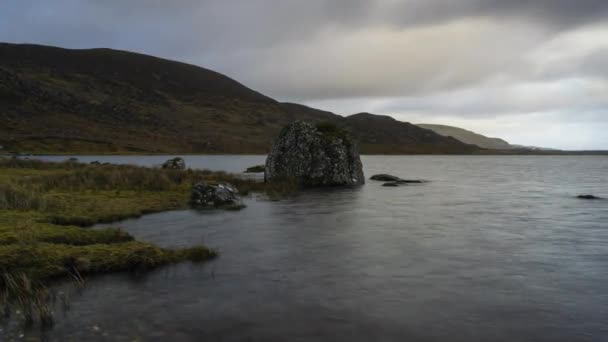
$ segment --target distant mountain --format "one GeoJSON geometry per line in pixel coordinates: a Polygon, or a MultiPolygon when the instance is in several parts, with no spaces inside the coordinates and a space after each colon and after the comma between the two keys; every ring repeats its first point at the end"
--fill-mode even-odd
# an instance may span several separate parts
{"type": "Polygon", "coordinates": [[[531,146],[519,145],[514,144],[510,146],[515,149],[538,151],[561,151],[557,149],[539,147],[535,146],[531,146]]]}
{"type": "Polygon", "coordinates": [[[479,150],[476,146],[469,144],[463,146],[462,142],[452,137],[446,137],[436,133],[432,130],[426,129],[422,129],[416,125],[396,120],[390,116],[376,115],[368,113],[361,113],[346,117],[347,126],[352,127],[353,131],[358,132],[364,150],[374,154],[391,153],[416,154],[414,153],[437,154],[450,154],[461,153],[465,151],[470,153],[479,150]]]}
{"type": "Polygon", "coordinates": [[[451,126],[431,124],[416,124],[420,127],[431,130],[441,135],[448,137],[452,137],[462,142],[475,145],[486,149],[505,150],[516,148],[515,146],[511,145],[507,141],[497,138],[492,138],[470,131],[460,128],[451,126]]]}
{"type": "Polygon", "coordinates": [[[73,50],[35,45],[0,44],[0,143],[5,150],[40,153],[105,153],[109,152],[162,153],[266,153],[276,135],[283,126],[297,119],[315,122],[326,121],[349,128],[360,140],[362,153],[404,154],[409,153],[476,153],[479,148],[416,126],[383,116],[360,114],[345,118],[335,114],[296,104],[279,102],[255,91],[219,73],[196,66],[135,53],[106,49],[73,50]]]}

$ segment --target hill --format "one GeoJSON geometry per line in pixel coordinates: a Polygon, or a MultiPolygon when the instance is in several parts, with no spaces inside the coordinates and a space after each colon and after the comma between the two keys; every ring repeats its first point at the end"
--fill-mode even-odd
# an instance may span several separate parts
{"type": "Polygon", "coordinates": [[[431,130],[443,136],[452,137],[464,143],[476,145],[483,148],[501,150],[506,150],[515,148],[506,141],[498,138],[492,138],[470,131],[460,128],[451,126],[431,124],[416,124],[420,127],[431,130]]]}
{"type": "Polygon", "coordinates": [[[222,74],[196,66],[136,53],[106,49],[75,50],[36,45],[0,43],[0,143],[5,150],[42,153],[267,153],[273,139],[282,127],[296,119],[316,122],[327,121],[349,128],[360,140],[363,153],[474,153],[478,148],[407,123],[400,122],[388,117],[369,114],[359,114],[347,118],[328,112],[292,103],[282,103],[257,92],[222,74]]]}
{"type": "Polygon", "coordinates": [[[453,154],[462,153],[465,148],[467,152],[473,152],[479,150],[476,146],[470,145],[465,145],[460,141],[452,137],[446,137],[436,133],[428,129],[422,129],[418,126],[410,123],[399,121],[389,116],[380,115],[376,115],[368,113],[361,113],[346,117],[347,126],[352,128],[353,131],[358,132],[360,138],[362,149],[373,154],[416,154],[420,153],[429,154],[453,154]]]}

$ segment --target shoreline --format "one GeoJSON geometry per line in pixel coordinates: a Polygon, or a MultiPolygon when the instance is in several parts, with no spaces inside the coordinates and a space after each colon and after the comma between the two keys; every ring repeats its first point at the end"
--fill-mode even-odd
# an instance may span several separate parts
{"type": "Polygon", "coordinates": [[[0,238],[0,274],[22,274],[33,280],[43,282],[56,278],[68,278],[77,274],[92,274],[155,267],[164,264],[185,261],[202,261],[212,259],[217,253],[203,245],[182,249],[165,249],[136,239],[118,228],[94,230],[82,228],[101,223],[111,223],[148,214],[187,208],[192,184],[202,181],[209,182],[229,182],[237,185],[244,194],[256,191],[265,191],[265,185],[254,180],[238,178],[227,173],[202,170],[171,170],[122,165],[94,165],[64,162],[60,163],[15,159],[0,159],[0,238]]]}

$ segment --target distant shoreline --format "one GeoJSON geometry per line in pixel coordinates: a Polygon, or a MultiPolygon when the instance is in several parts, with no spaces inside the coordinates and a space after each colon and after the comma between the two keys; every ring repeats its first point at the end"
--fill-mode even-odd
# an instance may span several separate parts
{"type": "MultiPolygon", "coordinates": [[[[476,153],[458,154],[432,153],[411,153],[409,154],[395,153],[362,154],[362,156],[608,156],[608,151],[580,151],[536,150],[525,151],[525,150],[482,150],[476,153]]],[[[171,156],[175,155],[184,156],[248,156],[267,155],[267,153],[201,153],[159,152],[102,152],[98,153],[86,152],[64,152],[28,153],[12,153],[0,154],[0,157],[6,157],[17,156],[21,157],[48,156],[171,156]]]]}

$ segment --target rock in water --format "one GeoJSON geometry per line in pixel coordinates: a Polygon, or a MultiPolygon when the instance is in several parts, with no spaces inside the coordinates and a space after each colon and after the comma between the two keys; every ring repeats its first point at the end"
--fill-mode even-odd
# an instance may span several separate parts
{"type": "Polygon", "coordinates": [[[577,196],[578,199],[593,200],[599,200],[603,198],[592,195],[581,195],[577,196]]]}
{"type": "Polygon", "coordinates": [[[248,167],[245,172],[246,173],[261,173],[265,172],[265,165],[255,165],[257,166],[248,167]]]}
{"type": "Polygon", "coordinates": [[[162,164],[162,168],[165,169],[173,169],[182,170],[186,168],[185,160],[184,159],[180,157],[176,157],[168,160],[164,163],[162,164]]]}
{"type": "Polygon", "coordinates": [[[309,187],[324,186],[334,186],[359,185],[365,183],[361,161],[356,144],[350,135],[344,130],[329,124],[320,124],[316,126],[300,121],[296,121],[283,129],[275,141],[266,161],[265,180],[269,182],[287,179],[297,179],[300,185],[309,187]]]}
{"type": "Polygon", "coordinates": [[[403,179],[399,177],[387,174],[377,174],[375,175],[374,175],[370,178],[371,180],[387,182],[393,182],[405,184],[410,183],[424,183],[427,181],[421,180],[409,180],[403,179]]]}
{"type": "Polygon", "coordinates": [[[387,174],[377,174],[375,175],[374,175],[370,178],[371,180],[389,182],[394,182],[399,181],[402,179],[399,177],[387,174]]]}
{"type": "Polygon", "coordinates": [[[192,206],[206,208],[225,208],[244,207],[237,188],[230,184],[226,183],[213,185],[202,182],[195,185],[192,190],[190,202],[192,206]]]}

